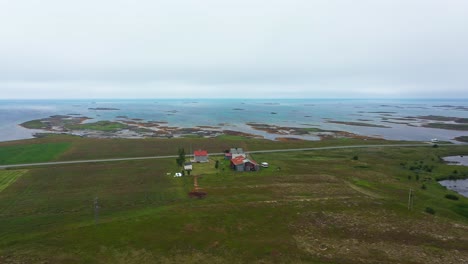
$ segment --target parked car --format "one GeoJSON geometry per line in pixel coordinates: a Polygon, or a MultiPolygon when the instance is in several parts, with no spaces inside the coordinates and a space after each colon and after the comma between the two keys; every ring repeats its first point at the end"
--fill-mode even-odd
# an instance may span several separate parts
{"type": "Polygon", "coordinates": [[[262,162],[261,165],[263,168],[268,168],[269,166],[270,165],[266,162],[262,162]]]}

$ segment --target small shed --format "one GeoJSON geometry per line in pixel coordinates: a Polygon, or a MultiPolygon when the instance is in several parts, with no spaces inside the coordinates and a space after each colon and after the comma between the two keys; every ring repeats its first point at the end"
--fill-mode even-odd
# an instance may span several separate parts
{"type": "Polygon", "coordinates": [[[199,151],[194,151],[194,161],[197,162],[208,162],[208,152],[205,150],[197,150],[199,151]]]}
{"type": "Polygon", "coordinates": [[[193,167],[191,162],[188,162],[184,163],[184,170],[193,170],[193,167]]]}

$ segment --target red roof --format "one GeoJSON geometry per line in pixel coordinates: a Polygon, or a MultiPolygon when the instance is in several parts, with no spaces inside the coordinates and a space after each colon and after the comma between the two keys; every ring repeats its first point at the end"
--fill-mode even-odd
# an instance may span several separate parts
{"type": "Polygon", "coordinates": [[[236,166],[244,163],[244,159],[246,159],[242,156],[238,156],[238,157],[232,159],[231,161],[235,166],[236,164],[236,166]]]}
{"type": "Polygon", "coordinates": [[[208,154],[206,150],[197,150],[199,151],[194,151],[194,156],[207,156],[208,154]]]}

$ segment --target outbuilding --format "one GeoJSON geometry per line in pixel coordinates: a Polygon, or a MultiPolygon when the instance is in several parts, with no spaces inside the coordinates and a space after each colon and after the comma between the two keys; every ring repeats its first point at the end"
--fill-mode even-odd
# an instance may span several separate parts
{"type": "Polygon", "coordinates": [[[189,170],[193,170],[193,166],[191,162],[187,162],[185,163],[184,164],[184,170],[187,170],[185,171],[189,170]]]}

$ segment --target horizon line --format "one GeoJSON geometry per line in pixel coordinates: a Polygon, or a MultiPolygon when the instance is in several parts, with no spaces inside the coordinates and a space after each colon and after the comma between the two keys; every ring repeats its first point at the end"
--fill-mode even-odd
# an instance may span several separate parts
{"type": "Polygon", "coordinates": [[[399,97],[395,98],[391,98],[373,97],[369,98],[347,97],[342,98],[338,97],[325,97],[321,98],[315,97],[311,97],[299,98],[295,97],[287,98],[265,98],[261,97],[249,98],[235,98],[221,97],[211,98],[179,97],[181,98],[173,97],[151,98],[143,98],[139,97],[131,98],[123,98],[101,97],[90,97],[88,98],[0,98],[1,101],[16,100],[29,100],[33,101],[48,100],[468,100],[468,97],[456,98],[431,98],[409,97],[403,98],[399,97]]]}

